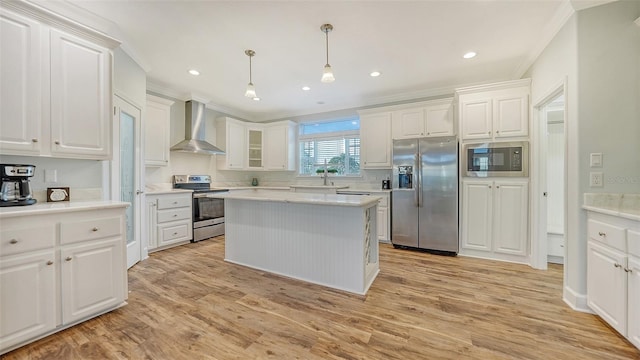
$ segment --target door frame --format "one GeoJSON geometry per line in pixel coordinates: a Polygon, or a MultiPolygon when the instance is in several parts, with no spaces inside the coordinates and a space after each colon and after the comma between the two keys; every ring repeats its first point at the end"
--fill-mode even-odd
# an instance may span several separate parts
{"type": "Polygon", "coordinates": [[[134,187],[138,193],[135,196],[137,206],[133,210],[136,242],[140,248],[140,259],[129,265],[128,244],[124,247],[127,249],[127,268],[148,257],[147,247],[143,243],[144,236],[143,221],[142,223],[145,203],[145,197],[144,190],[145,178],[143,144],[144,139],[143,132],[143,107],[130,99],[126,96],[115,92],[113,99],[113,130],[112,134],[113,144],[113,154],[112,159],[109,163],[110,167],[111,199],[116,201],[120,201],[121,182],[120,161],[119,151],[120,147],[120,113],[119,109],[122,104],[133,107],[139,112],[140,116],[135,124],[136,140],[134,152],[136,161],[134,167],[135,171],[134,178],[134,187]]]}
{"type": "Polygon", "coordinates": [[[565,245],[564,251],[565,269],[567,262],[567,243],[566,239],[567,229],[567,211],[568,201],[567,197],[568,171],[567,165],[568,157],[568,105],[567,88],[568,82],[565,78],[543,94],[545,95],[533,105],[532,141],[535,145],[535,152],[531,152],[531,174],[535,174],[531,179],[532,190],[531,195],[531,266],[537,269],[546,270],[548,253],[547,228],[547,198],[544,194],[547,190],[547,171],[546,167],[547,145],[547,126],[546,115],[542,115],[543,109],[558,96],[562,94],[565,98],[564,107],[564,185],[564,193],[563,197],[564,209],[564,223],[565,245]]]}

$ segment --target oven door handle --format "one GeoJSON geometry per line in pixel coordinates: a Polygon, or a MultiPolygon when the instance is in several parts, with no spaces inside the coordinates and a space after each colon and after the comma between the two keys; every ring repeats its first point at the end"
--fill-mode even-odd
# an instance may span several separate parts
{"type": "Polygon", "coordinates": [[[207,197],[207,193],[196,193],[198,194],[193,194],[193,198],[205,198],[207,197]]]}

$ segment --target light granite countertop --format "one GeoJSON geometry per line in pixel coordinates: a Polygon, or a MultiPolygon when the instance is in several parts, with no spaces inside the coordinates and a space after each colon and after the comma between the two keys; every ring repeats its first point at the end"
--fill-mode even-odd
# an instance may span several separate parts
{"type": "Polygon", "coordinates": [[[216,193],[207,195],[207,197],[240,200],[265,201],[291,203],[320,205],[341,206],[366,207],[378,203],[381,197],[373,196],[357,196],[334,194],[296,193],[298,192],[280,192],[257,189],[253,191],[242,191],[226,193],[216,193]]]}
{"type": "Polygon", "coordinates": [[[0,219],[4,219],[14,217],[18,217],[34,215],[41,215],[55,213],[94,210],[126,207],[130,206],[130,203],[118,201],[73,201],[69,202],[36,203],[32,205],[22,206],[4,207],[0,208],[0,219]]]}
{"type": "Polygon", "coordinates": [[[602,193],[585,193],[584,196],[582,208],[588,211],[592,211],[615,216],[626,218],[631,220],[640,221],[640,194],[624,194],[602,193]]]}

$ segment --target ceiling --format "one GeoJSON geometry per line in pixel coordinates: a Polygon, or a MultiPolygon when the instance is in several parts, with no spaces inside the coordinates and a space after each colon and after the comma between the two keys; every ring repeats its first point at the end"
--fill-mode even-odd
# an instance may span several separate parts
{"type": "Polygon", "coordinates": [[[403,101],[452,93],[453,87],[519,78],[568,17],[570,6],[567,1],[519,0],[395,1],[124,1],[92,1],[70,0],[72,4],[99,16],[117,30],[116,37],[123,41],[125,50],[147,70],[148,89],[185,99],[191,97],[208,100],[208,107],[249,120],[260,121],[403,101]],[[325,58],[325,34],[319,29],[323,23],[331,23],[335,28],[329,35],[329,62],[334,70],[336,82],[320,83],[325,58]],[[261,102],[243,96],[249,77],[249,59],[243,52],[253,48],[253,82],[261,102]],[[472,59],[463,59],[462,54],[474,50],[478,55],[472,59]],[[189,75],[188,69],[200,70],[200,76],[189,75]],[[383,74],[376,78],[368,75],[375,69],[383,74]],[[302,86],[310,86],[310,91],[302,91],[302,86]]]}

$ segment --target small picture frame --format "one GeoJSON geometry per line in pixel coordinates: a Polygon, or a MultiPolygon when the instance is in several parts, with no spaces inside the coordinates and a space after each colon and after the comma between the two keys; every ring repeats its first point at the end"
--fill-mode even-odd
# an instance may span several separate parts
{"type": "Polygon", "coordinates": [[[70,192],[69,187],[57,187],[53,188],[47,188],[47,202],[54,202],[69,201],[70,196],[70,192]]]}

